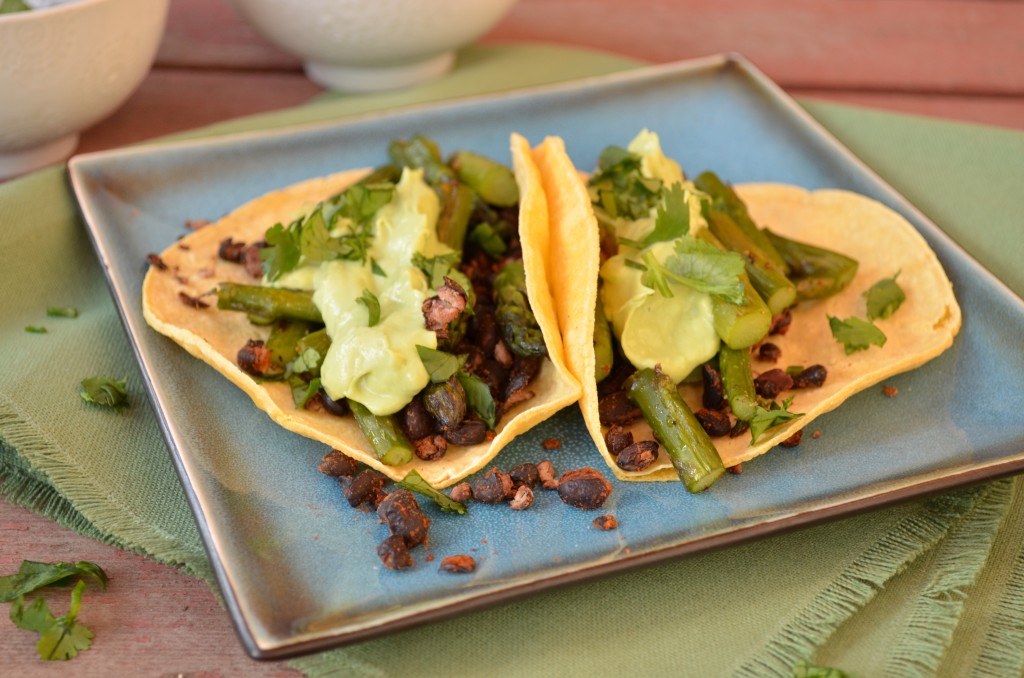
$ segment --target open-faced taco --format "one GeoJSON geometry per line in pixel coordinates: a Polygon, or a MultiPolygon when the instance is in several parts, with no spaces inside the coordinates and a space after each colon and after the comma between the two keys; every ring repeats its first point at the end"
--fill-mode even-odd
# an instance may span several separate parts
{"type": "Polygon", "coordinates": [[[570,370],[582,381],[581,408],[596,445],[616,475],[625,480],[683,480],[692,492],[707,488],[721,473],[782,443],[798,444],[803,427],[856,393],[894,374],[917,367],[950,347],[962,319],[948,277],[920,234],[900,214],[864,196],[841,190],[810,191],[777,183],[731,187],[707,172],[688,182],[677,164],[663,154],[657,136],[645,130],[626,148],[608,147],[590,178],[578,174],[559,139],[548,139],[534,151],[549,201],[552,243],[547,267],[570,370]]]}
{"type": "Polygon", "coordinates": [[[540,179],[526,140],[514,134],[511,143],[514,171],[477,154],[461,151],[445,164],[435,143],[423,137],[391,143],[391,163],[372,171],[355,170],[309,180],[266,194],[184,237],[155,258],[143,284],[143,309],[148,323],[231,380],[279,425],[333,447],[399,481],[412,469],[435,487],[444,487],[485,466],[512,438],[578,399],[579,385],[566,368],[542,253],[547,247],[548,215],[540,179]]]}

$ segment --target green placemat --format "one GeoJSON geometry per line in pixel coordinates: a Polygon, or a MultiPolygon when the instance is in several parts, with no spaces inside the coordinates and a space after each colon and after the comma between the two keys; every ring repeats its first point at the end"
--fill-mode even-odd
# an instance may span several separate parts
{"type": "MultiPolygon", "coordinates": [[[[1004,480],[558,591],[292,662],[296,668],[316,675],[615,675],[788,675],[799,658],[842,667],[858,675],[1018,675],[1024,667],[1024,531],[1021,525],[1024,497],[1019,481],[1004,480]]],[[[0,493],[80,531],[209,578],[209,566],[153,415],[143,401],[142,383],[100,269],[73,204],[62,169],[56,167],[0,186],[0,269],[4,286],[0,331],[6,365],[0,372],[0,493]],[[87,406],[76,397],[81,377],[101,373],[127,377],[136,403],[123,418],[87,406]],[[47,318],[47,306],[74,305],[82,312],[78,319],[47,318]],[[25,325],[46,325],[46,335],[27,334],[25,325]]],[[[809,102],[809,111],[1017,292],[1024,292],[1020,270],[1024,134],[809,102]]],[[[411,104],[615,71],[637,64],[612,55],[541,46],[504,46],[469,49],[451,76],[399,93],[365,96],[328,96],[312,105],[241,120],[190,133],[197,136],[324,120],[411,104]]]]}

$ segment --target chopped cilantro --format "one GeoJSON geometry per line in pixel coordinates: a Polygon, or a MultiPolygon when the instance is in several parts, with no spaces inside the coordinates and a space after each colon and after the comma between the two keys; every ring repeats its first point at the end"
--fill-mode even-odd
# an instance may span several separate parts
{"type": "Polygon", "coordinates": [[[488,428],[493,430],[496,423],[496,405],[488,385],[476,376],[461,371],[456,374],[459,381],[466,393],[467,405],[486,424],[488,428]]]}
{"type": "Polygon", "coordinates": [[[305,262],[313,263],[339,259],[366,262],[373,233],[372,218],[380,208],[392,200],[394,184],[384,182],[372,184],[355,184],[336,196],[320,204],[309,214],[292,222],[287,228],[279,223],[267,230],[265,236],[267,246],[260,251],[264,273],[272,282],[305,262]]]}
{"type": "Polygon", "coordinates": [[[887,318],[899,308],[906,298],[905,293],[896,281],[899,271],[893,277],[880,280],[863,294],[866,300],[868,319],[873,320],[887,318]]]}
{"type": "Polygon", "coordinates": [[[444,383],[453,375],[460,370],[468,358],[468,354],[455,355],[420,345],[416,345],[416,349],[432,383],[444,383]]]}
{"type": "Polygon", "coordinates": [[[387,273],[383,270],[375,259],[371,258],[370,260],[371,268],[372,273],[380,277],[387,277],[387,273]]]}
{"type": "Polygon", "coordinates": [[[740,276],[744,270],[744,262],[739,254],[721,250],[712,245],[688,236],[676,238],[674,253],[662,263],[657,261],[652,252],[645,252],[642,257],[646,270],[641,282],[667,297],[673,296],[668,283],[675,282],[712,295],[718,296],[736,304],[743,303],[744,289],[740,276]]]}
{"type": "Polygon", "coordinates": [[[651,209],[657,206],[661,199],[663,184],[660,180],[643,176],[641,169],[642,160],[640,156],[620,147],[608,146],[602,153],[598,162],[598,171],[590,180],[591,198],[597,208],[614,218],[621,217],[633,220],[649,216],[651,209]]]}
{"type": "Polygon", "coordinates": [[[37,326],[29,325],[24,328],[26,332],[39,334],[43,334],[47,333],[47,328],[44,326],[37,326]]]}
{"type": "Polygon", "coordinates": [[[690,222],[690,213],[686,193],[681,184],[676,183],[662,193],[662,204],[658,207],[654,229],[644,240],[644,245],[650,245],[656,242],[670,241],[689,234],[690,222]]]}
{"type": "Polygon", "coordinates": [[[407,489],[423,495],[433,500],[439,507],[443,511],[447,513],[456,513],[463,516],[467,511],[467,507],[463,504],[452,499],[432,486],[415,470],[411,470],[407,474],[398,484],[407,489]]]}
{"type": "Polygon", "coordinates": [[[53,317],[77,318],[79,315],[79,311],[73,307],[49,307],[47,310],[47,315],[53,317]]]}
{"type": "Polygon", "coordinates": [[[82,380],[81,385],[84,390],[80,392],[81,398],[86,402],[109,407],[121,414],[129,406],[126,386],[127,378],[117,380],[107,377],[93,377],[82,380]]]}
{"type": "Polygon", "coordinates": [[[847,355],[868,348],[872,345],[883,346],[886,342],[886,335],[871,322],[855,317],[840,319],[832,316],[828,316],[830,328],[834,338],[843,344],[847,355]]]}
{"type": "Polygon", "coordinates": [[[457,251],[428,258],[416,251],[412,257],[412,263],[424,273],[428,280],[431,288],[436,289],[444,285],[444,277],[448,276],[459,263],[461,258],[457,251]]]}
{"type": "Polygon", "coordinates": [[[381,314],[380,302],[377,297],[365,287],[361,296],[355,301],[367,308],[368,314],[368,327],[374,327],[380,322],[381,314]]]}
{"type": "Polygon", "coordinates": [[[768,409],[757,405],[754,415],[750,421],[751,444],[755,443],[762,434],[769,429],[791,420],[801,417],[803,413],[793,413],[788,410],[794,398],[791,397],[783,401],[781,406],[773,400],[768,409]]]}

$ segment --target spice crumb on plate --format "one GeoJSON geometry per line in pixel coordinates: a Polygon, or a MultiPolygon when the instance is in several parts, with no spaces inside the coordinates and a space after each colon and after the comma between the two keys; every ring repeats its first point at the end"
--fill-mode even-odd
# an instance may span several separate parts
{"type": "Polygon", "coordinates": [[[899,392],[898,388],[890,385],[885,385],[882,390],[884,395],[889,398],[892,398],[897,396],[899,392]]]}
{"type": "Polygon", "coordinates": [[[618,525],[617,519],[612,514],[606,514],[596,517],[592,522],[595,528],[606,531],[616,529],[618,525]]]}
{"type": "Polygon", "coordinates": [[[445,557],[440,564],[439,571],[455,574],[463,574],[472,573],[476,567],[476,561],[472,556],[462,554],[458,555],[445,557]]]}

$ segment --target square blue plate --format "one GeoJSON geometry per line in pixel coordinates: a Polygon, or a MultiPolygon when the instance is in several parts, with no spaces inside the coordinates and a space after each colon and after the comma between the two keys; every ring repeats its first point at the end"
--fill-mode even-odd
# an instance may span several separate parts
{"type": "MultiPolygon", "coordinates": [[[[725,56],[330,124],[77,156],[69,165],[73,185],[131,341],[234,623],[251,656],[273,659],[344,644],[565,583],[573,582],[1024,469],[1024,409],[997,395],[1019,393],[1024,371],[1024,304],[829,135],[763,75],[738,56],[725,56]],[[660,133],[664,147],[692,172],[711,168],[732,182],[777,181],[813,188],[839,187],[865,194],[893,207],[922,232],[945,266],[964,310],[964,326],[952,349],[916,371],[887,381],[913,397],[890,399],[866,391],[815,422],[823,438],[793,449],[779,449],[744,466],[743,476],[727,475],[707,493],[689,496],[678,483],[617,483],[605,509],[618,517],[620,529],[602,533],[591,528],[594,513],[568,508],[551,492],[541,492],[532,510],[520,512],[475,503],[463,518],[426,508],[434,522],[429,550],[439,558],[402,572],[384,570],[374,550],[386,533],[374,517],[349,508],[336,482],[316,471],[325,447],[278,428],[229,382],[144,324],[140,304],[145,255],[163,250],[182,233],[185,219],[216,217],[272,189],[346,168],[381,164],[389,140],[425,132],[447,149],[469,148],[507,160],[509,132],[518,131],[536,144],[546,135],[561,135],[578,167],[591,168],[605,144],[624,144],[645,126],[660,133]],[[441,556],[473,552],[481,564],[470,577],[437,573],[441,556]]],[[[603,464],[573,407],[515,441],[497,460],[503,468],[550,456],[559,470],[603,464]],[[562,449],[545,453],[540,442],[560,438],[562,449]]]]}

